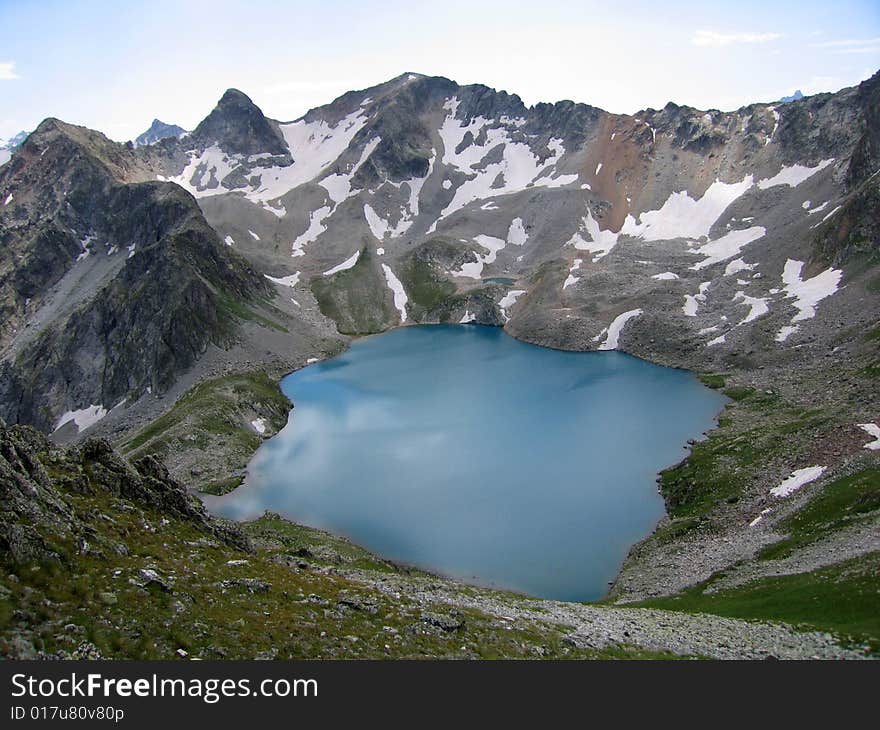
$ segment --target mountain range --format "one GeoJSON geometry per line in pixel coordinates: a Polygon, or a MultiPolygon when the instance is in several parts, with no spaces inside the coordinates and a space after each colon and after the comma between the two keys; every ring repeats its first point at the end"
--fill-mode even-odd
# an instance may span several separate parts
{"type": "Polygon", "coordinates": [[[824,347],[837,331],[821,325],[843,317],[868,322],[877,312],[852,304],[859,287],[847,286],[846,262],[870,252],[877,217],[857,215],[877,193],[870,180],[877,167],[876,77],[856,88],[778,105],[758,103],[733,112],[701,111],[674,104],[627,117],[570,101],[526,107],[516,95],[409,73],[376,87],[347,94],[289,124],[270,119],[243,93],[230,89],[193,132],[128,149],[94,132],[51,119],[44,121],[0,172],[5,272],[0,273],[4,383],[0,412],[9,421],[23,421],[49,430],[67,413],[110,408],[167,388],[176,375],[192,366],[209,342],[223,347],[221,301],[269,298],[317,310],[345,335],[371,333],[409,322],[471,322],[505,326],[514,335],[540,344],[579,350],[615,345],[651,359],[705,369],[726,367],[757,347],[766,361],[783,364],[804,347],[824,347]],[[149,328],[156,329],[155,313],[168,315],[162,332],[144,333],[132,319],[129,280],[158,288],[149,328]],[[113,340],[122,322],[125,336],[150,353],[130,363],[113,340]],[[204,248],[175,249],[173,242],[196,227],[204,248]],[[161,264],[172,266],[176,275],[160,282],[142,275],[161,264]],[[181,326],[171,304],[180,295],[194,326],[181,326]],[[177,280],[189,268],[197,294],[177,280]],[[164,350],[173,326],[180,341],[164,350]],[[170,263],[177,254],[189,259],[184,267],[170,263]],[[173,280],[170,302],[161,295],[173,280]]]}

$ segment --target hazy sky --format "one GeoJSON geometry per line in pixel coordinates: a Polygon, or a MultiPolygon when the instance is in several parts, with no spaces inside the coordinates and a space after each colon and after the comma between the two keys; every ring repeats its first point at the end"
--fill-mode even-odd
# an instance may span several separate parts
{"type": "Polygon", "coordinates": [[[289,121],[351,89],[365,88],[408,71],[447,76],[461,83],[480,83],[519,94],[527,104],[569,98],[621,113],[662,106],[669,100],[704,108],[730,109],[754,101],[772,101],[799,88],[810,94],[855,84],[880,68],[880,4],[877,0],[773,2],[576,2],[572,0],[488,0],[417,2],[222,0],[118,0],[0,0],[0,138],[34,128],[46,115],[93,127],[119,140],[135,137],[156,117],[191,129],[209,112],[226,87],[239,87],[273,118],[289,121]]]}

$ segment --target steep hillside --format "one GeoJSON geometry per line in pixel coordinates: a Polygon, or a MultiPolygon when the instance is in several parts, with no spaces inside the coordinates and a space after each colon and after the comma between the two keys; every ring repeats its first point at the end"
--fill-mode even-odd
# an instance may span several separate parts
{"type": "Polygon", "coordinates": [[[145,394],[165,392],[180,374],[190,369],[210,345],[229,348],[236,340],[239,319],[248,316],[248,306],[265,306],[275,293],[270,283],[219,240],[191,196],[177,185],[150,180],[130,148],[110,142],[100,134],[48,119],[31,135],[9,163],[0,168],[0,188],[5,203],[0,210],[0,304],[3,312],[0,341],[3,346],[0,385],[0,414],[9,421],[32,424],[46,431],[86,428],[116,406],[145,394]]]}

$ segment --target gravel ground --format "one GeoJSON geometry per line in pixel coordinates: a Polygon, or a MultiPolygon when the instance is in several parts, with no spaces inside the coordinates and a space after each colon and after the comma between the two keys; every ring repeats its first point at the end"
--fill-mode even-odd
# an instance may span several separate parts
{"type": "Polygon", "coordinates": [[[564,628],[567,642],[580,648],[600,648],[615,644],[629,644],[659,651],[667,651],[684,656],[695,656],[719,659],[765,659],[771,657],[782,659],[854,659],[865,658],[860,651],[841,647],[830,634],[818,632],[799,632],[783,624],[745,621],[703,614],[691,614],[653,609],[606,607],[526,598],[474,588],[462,589],[462,585],[436,578],[381,576],[361,571],[346,571],[342,573],[393,596],[404,596],[425,606],[444,603],[454,608],[475,609],[495,617],[501,627],[515,627],[524,623],[539,622],[564,628]]]}

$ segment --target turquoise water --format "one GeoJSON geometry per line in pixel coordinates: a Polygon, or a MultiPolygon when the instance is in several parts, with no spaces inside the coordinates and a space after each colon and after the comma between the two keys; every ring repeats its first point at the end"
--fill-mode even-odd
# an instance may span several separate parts
{"type": "Polygon", "coordinates": [[[473,326],[405,327],[355,342],[345,354],[286,376],[281,386],[295,404],[286,428],[261,447],[250,464],[246,484],[229,495],[207,501],[213,511],[235,519],[249,519],[271,509],[302,523],[341,534],[383,556],[470,581],[563,600],[594,600],[606,591],[631,545],[650,533],[665,511],[655,483],[657,471],[684,458],[686,441],[711,428],[724,399],[687,372],[657,366],[618,352],[570,353],[535,347],[515,340],[496,328],[473,326]]]}

